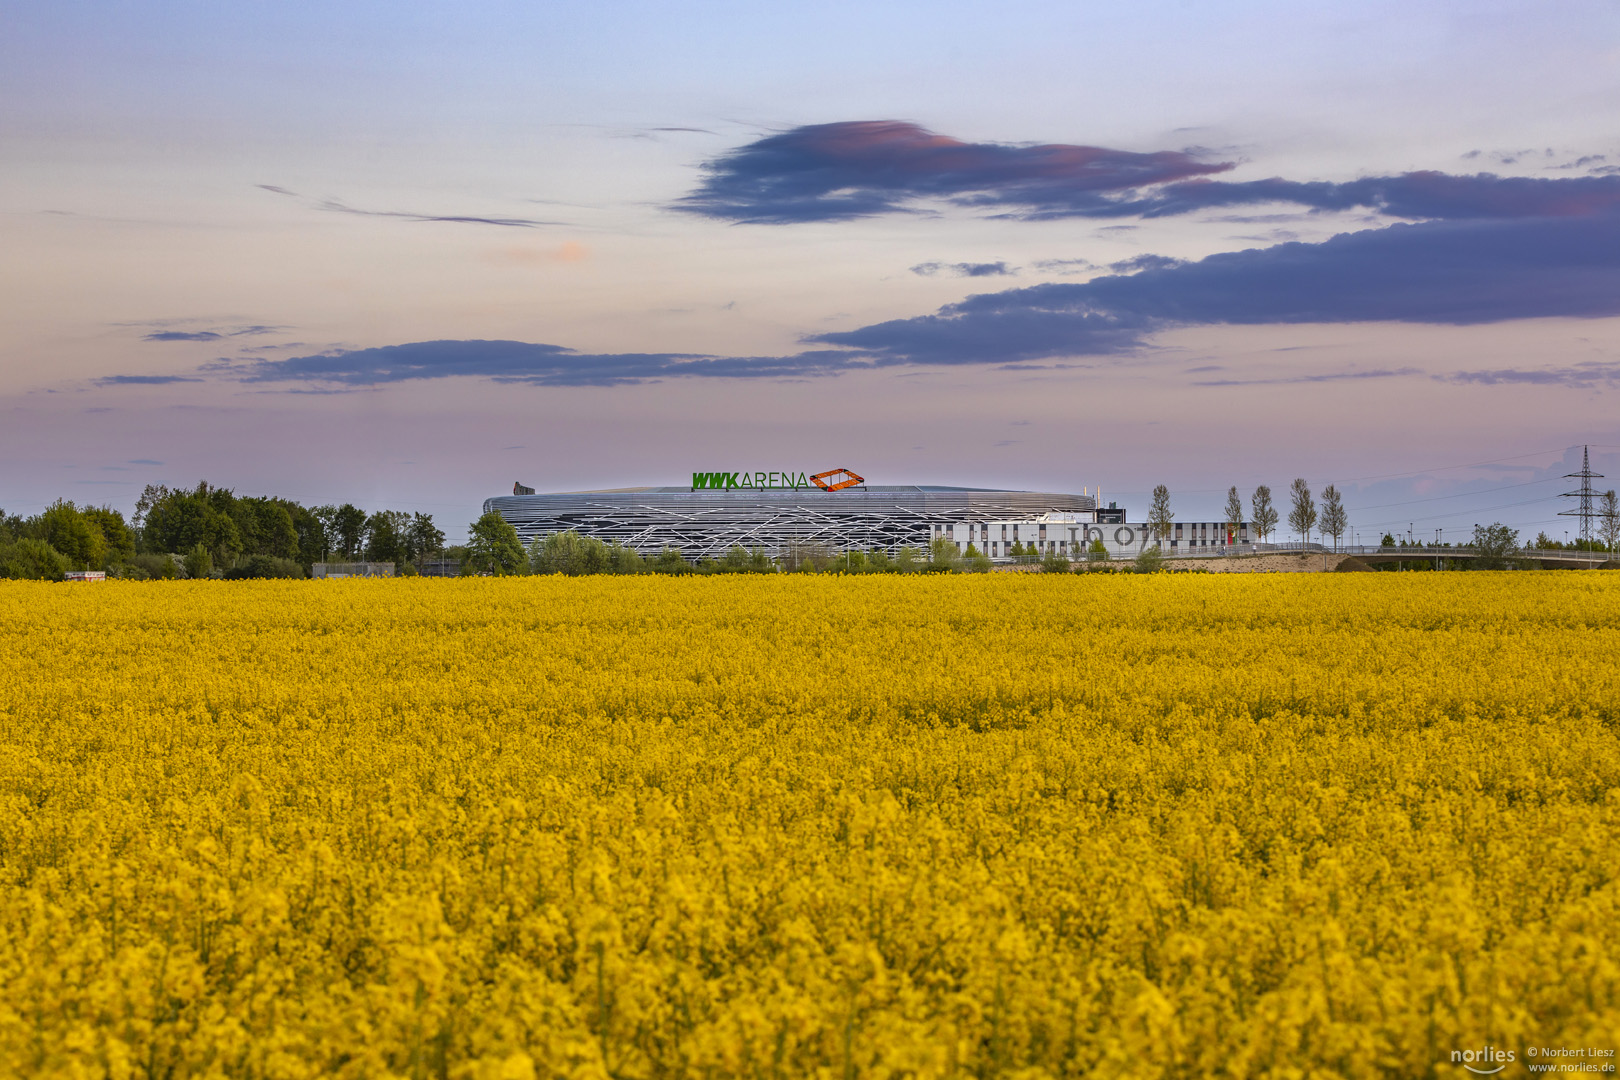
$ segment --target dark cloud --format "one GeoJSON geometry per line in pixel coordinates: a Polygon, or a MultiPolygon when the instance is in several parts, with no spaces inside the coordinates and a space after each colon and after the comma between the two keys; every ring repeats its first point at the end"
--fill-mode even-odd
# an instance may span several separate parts
{"type": "MultiPolygon", "coordinates": [[[[1620,176],[1552,177],[1504,177],[1486,173],[1462,176],[1424,170],[1389,177],[1371,177],[1340,183],[1293,181],[1277,178],[1239,183],[1199,180],[1166,185],[1138,198],[1116,201],[1109,212],[1154,217],[1184,214],[1213,208],[1290,202],[1317,211],[1368,210],[1393,217],[1416,219],[1505,219],[1539,217],[1580,217],[1620,208],[1620,176]]],[[[1033,220],[1077,216],[1061,206],[1031,211],[1020,216],[1033,220]]]]}
{"type": "MultiPolygon", "coordinates": [[[[1279,177],[1236,183],[1208,178],[1234,166],[1202,160],[1187,151],[1140,153],[1077,145],[1019,146],[961,142],[898,120],[807,125],[742,146],[705,165],[701,186],[675,204],[675,209],[735,222],[773,224],[844,220],[888,213],[916,213],[918,201],[934,199],[1024,220],[1173,216],[1220,208],[1286,203],[1317,211],[1363,210],[1413,220],[1581,216],[1620,206],[1620,175],[1551,178],[1505,177],[1484,173],[1469,176],[1426,171],[1337,182],[1296,181],[1279,177]]],[[[1596,167],[1603,156],[1587,155],[1573,166],[1596,167]]],[[[1503,165],[1517,162],[1518,156],[1497,154],[1503,165]]]]}
{"type": "Polygon", "coordinates": [[[277,332],[286,328],[281,326],[261,325],[247,325],[216,331],[211,330],[199,331],[181,331],[169,330],[157,331],[144,335],[143,340],[156,342],[215,341],[224,337],[255,336],[277,332]]]}
{"type": "Polygon", "coordinates": [[[1122,274],[1169,268],[1183,264],[1183,260],[1152,254],[1143,254],[1109,264],[1108,269],[1122,274]]]}
{"type": "Polygon", "coordinates": [[[1048,357],[1123,353],[1139,348],[1154,331],[1186,325],[1324,323],[1388,321],[1463,325],[1542,317],[1600,317],[1620,314],[1620,212],[1590,217],[1402,224],[1336,236],[1322,243],[1292,242],[1073,284],[1053,283],[973,296],[928,315],[811,337],[812,342],[855,350],[875,363],[961,364],[1023,361],[1048,357]]]}
{"type": "Polygon", "coordinates": [[[1498,369],[1458,372],[1441,377],[1444,381],[1488,385],[1516,384],[1521,385],[1545,385],[1589,388],[1600,384],[1620,384],[1620,364],[1594,362],[1560,368],[1540,369],[1498,369]]]}
{"type": "Polygon", "coordinates": [[[849,331],[815,335],[809,341],[850,349],[878,364],[910,364],[943,365],[1002,363],[1070,355],[1104,355],[1129,353],[1143,346],[1147,334],[1165,324],[1160,320],[1077,309],[1071,306],[1043,307],[1034,304],[976,313],[960,313],[947,308],[940,314],[888,321],[849,331]]]}
{"type": "Polygon", "coordinates": [[[96,379],[96,383],[103,386],[122,385],[163,385],[186,382],[201,382],[201,378],[172,375],[114,375],[96,379]]]}
{"type": "Polygon", "coordinates": [[[276,194],[305,201],[317,210],[363,216],[393,218],[417,222],[472,224],[524,228],[530,228],[565,224],[557,221],[510,217],[496,217],[477,215],[434,214],[410,211],[374,210],[353,207],[338,200],[326,199],[312,202],[296,192],[272,184],[256,184],[259,189],[276,194]]]}
{"type": "Polygon", "coordinates": [[[1094,270],[1099,269],[1098,265],[1084,258],[1071,258],[1069,259],[1057,259],[1039,260],[1033,264],[1036,269],[1044,272],[1053,273],[1064,276],[1088,272],[1094,270]]]}
{"type": "Polygon", "coordinates": [[[334,200],[324,200],[317,206],[320,210],[361,216],[395,218],[416,222],[472,224],[522,228],[531,228],[564,224],[558,221],[520,218],[501,218],[470,215],[454,215],[434,214],[406,211],[371,210],[352,207],[334,200]]]}
{"type": "Polygon", "coordinates": [[[196,341],[209,341],[218,340],[223,335],[210,331],[187,332],[179,331],[160,331],[151,333],[145,335],[143,340],[158,342],[196,341]]]}
{"type": "Polygon", "coordinates": [[[677,210],[730,221],[773,224],[842,220],[910,210],[915,199],[944,199],[967,206],[1041,208],[1068,205],[1078,209],[1107,206],[1105,194],[1225,171],[1231,164],[1205,162],[1179,150],[1139,153],[1096,147],[1058,144],[1027,146],[962,142],[902,121],[864,121],[804,126],[745,145],[706,165],[703,184],[675,204],[677,210]]]}
{"type": "MultiPolygon", "coordinates": [[[[799,378],[883,366],[1011,365],[1025,371],[1033,363],[1074,357],[1127,355],[1146,346],[1155,332],[1198,325],[1387,322],[1472,325],[1531,318],[1620,316],[1620,209],[1581,216],[1483,218],[1399,224],[1340,235],[1319,243],[1292,242],[1182,262],[1145,255],[1115,265],[1130,270],[1078,283],[1054,282],[972,296],[927,315],[806,337],[811,349],[783,357],[736,357],[667,353],[593,354],[554,345],[504,341],[436,341],[204,366],[249,383],[306,383],[351,390],[406,380],[467,376],[551,386],[604,386],[682,377],[799,378]]],[[[1466,371],[1450,377],[1459,382],[1591,384],[1616,378],[1609,367],[1581,366],[1559,371],[1466,371]]],[[[1283,377],[1282,381],[1332,381],[1412,375],[1406,368],[1283,377]]],[[[172,382],[176,376],[122,376],[104,382],[172,382]]]]}
{"type": "Polygon", "coordinates": [[[832,373],[862,364],[848,354],[830,349],[782,357],[729,357],[666,353],[599,354],[581,353],[556,345],[506,341],[467,340],[422,342],[272,360],[257,360],[235,376],[250,383],[295,382],[323,382],[358,387],[410,380],[466,376],[550,386],[609,386],[680,377],[799,377],[832,373]]]}
{"type": "Polygon", "coordinates": [[[1368,380],[1410,376],[1420,374],[1419,370],[1414,368],[1402,368],[1330,373],[1320,373],[1257,379],[1229,379],[1194,381],[1192,385],[1204,387],[1217,387],[1267,385],[1286,385],[1368,380]]]}
{"type": "Polygon", "coordinates": [[[1009,276],[1017,273],[1017,268],[1010,268],[1003,260],[992,263],[955,263],[927,262],[910,267],[911,272],[925,276],[930,276],[946,271],[958,276],[973,277],[1000,276],[1009,276]]]}

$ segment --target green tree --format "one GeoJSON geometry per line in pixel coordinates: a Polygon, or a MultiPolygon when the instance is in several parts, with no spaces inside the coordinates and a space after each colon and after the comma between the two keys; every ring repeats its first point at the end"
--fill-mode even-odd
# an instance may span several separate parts
{"type": "Polygon", "coordinates": [[[931,540],[929,559],[931,565],[939,570],[947,572],[959,572],[962,567],[963,555],[956,542],[948,537],[940,536],[931,540]]]}
{"type": "Polygon", "coordinates": [[[1087,561],[1093,565],[1104,564],[1110,561],[1110,556],[1107,548],[1101,536],[1093,538],[1086,551],[1087,561]]]}
{"type": "Polygon", "coordinates": [[[329,561],[333,552],[341,550],[336,523],[338,508],[334,505],[327,504],[312,508],[309,513],[319,523],[321,532],[317,544],[320,554],[312,562],[322,562],[329,561]]]}
{"type": "Polygon", "coordinates": [[[334,509],[331,527],[332,546],[347,560],[357,559],[361,551],[366,529],[367,517],[364,511],[350,504],[346,503],[334,509]]]}
{"type": "Polygon", "coordinates": [[[370,515],[365,521],[365,556],[368,561],[398,563],[409,559],[408,537],[410,522],[409,515],[396,511],[377,511],[370,515]]]}
{"type": "Polygon", "coordinates": [[[1273,504],[1271,491],[1268,485],[1259,485],[1251,497],[1252,519],[1255,531],[1257,542],[1263,542],[1272,533],[1279,521],[1279,516],[1273,504]]]}
{"type": "Polygon", "coordinates": [[[168,491],[142,514],[142,550],[154,553],[191,552],[199,543],[209,551],[212,563],[230,566],[241,549],[240,532],[230,511],[234,508],[234,499],[228,490],[213,488],[203,481],[192,491],[178,490],[168,491]]]}
{"type": "Polygon", "coordinates": [[[1338,548],[1340,540],[1348,528],[1348,517],[1341,496],[1335,485],[1330,484],[1323,489],[1320,520],[1321,533],[1325,536],[1331,536],[1334,541],[1334,551],[1338,548]]]}
{"type": "Polygon", "coordinates": [[[894,572],[906,574],[917,572],[922,569],[926,558],[926,552],[919,548],[911,546],[904,546],[899,549],[894,561],[894,572]]]}
{"type": "Polygon", "coordinates": [[[668,575],[682,575],[690,573],[692,569],[691,565],[685,560],[679,548],[665,546],[658,555],[651,560],[651,569],[654,573],[668,575]]]}
{"type": "Polygon", "coordinates": [[[708,571],[716,573],[766,573],[775,572],[776,565],[762,548],[747,549],[740,545],[733,545],[720,560],[712,560],[708,571]]]}
{"type": "Polygon", "coordinates": [[[289,501],[283,501],[283,507],[287,510],[297,536],[296,558],[307,570],[313,563],[326,561],[329,548],[325,524],[315,511],[289,501]]]}
{"type": "Polygon", "coordinates": [[[151,550],[144,546],[143,533],[149,514],[153,507],[161,503],[169,497],[171,493],[167,486],[147,484],[138,500],[129,524],[136,541],[138,552],[144,553],[151,550]]]}
{"type": "Polygon", "coordinates": [[[283,578],[300,579],[307,577],[304,568],[294,560],[261,554],[254,554],[241,561],[237,567],[225,572],[224,576],[228,579],[268,579],[283,578]]]}
{"type": "Polygon", "coordinates": [[[407,532],[408,545],[414,559],[419,561],[436,557],[444,550],[445,534],[436,527],[430,514],[416,512],[412,516],[407,532]]]}
{"type": "Polygon", "coordinates": [[[285,559],[295,557],[299,551],[299,535],[287,506],[282,500],[272,498],[246,497],[235,500],[232,517],[236,524],[244,555],[262,555],[285,559]]]}
{"type": "Polygon", "coordinates": [[[1243,503],[1236,485],[1229,487],[1225,508],[1226,526],[1235,543],[1244,522],[1244,510],[1243,503]]]}
{"type": "Polygon", "coordinates": [[[1141,574],[1150,574],[1160,571],[1164,565],[1164,557],[1162,548],[1155,547],[1146,547],[1136,556],[1134,564],[1134,572],[1141,574]]]}
{"type": "Polygon", "coordinates": [[[101,535],[105,543],[105,562],[107,566],[126,564],[136,553],[136,543],[134,535],[126,524],[120,511],[108,507],[83,507],[80,512],[101,535]]]}
{"type": "Polygon", "coordinates": [[[614,567],[614,558],[607,545],[598,539],[584,535],[572,530],[551,533],[534,541],[527,552],[531,572],[537,574],[561,574],[573,576],[611,572],[614,567]]]}
{"type": "Polygon", "coordinates": [[[1042,571],[1046,573],[1071,573],[1073,568],[1068,557],[1054,546],[1048,548],[1041,565],[1042,571]]]}
{"type": "Polygon", "coordinates": [[[989,556],[978,549],[971,541],[963,553],[964,572],[971,573],[987,573],[993,568],[993,563],[989,556]]]}
{"type": "Polygon", "coordinates": [[[490,510],[469,526],[469,539],[461,572],[465,575],[475,574],[501,576],[521,574],[527,566],[524,549],[514,527],[497,512],[490,510]]]}
{"type": "Polygon", "coordinates": [[[1479,556],[1474,561],[1477,569],[1503,569],[1518,552],[1518,532],[1499,522],[1486,526],[1475,526],[1472,546],[1479,556]]]}
{"type": "Polygon", "coordinates": [[[1620,543],[1620,501],[1614,489],[1603,492],[1598,505],[1598,514],[1599,534],[1606,549],[1612,557],[1620,543]]]}
{"type": "Polygon", "coordinates": [[[1300,535],[1302,543],[1309,541],[1309,536],[1317,521],[1318,513],[1310,488],[1304,478],[1296,478],[1292,483],[1290,491],[1292,504],[1288,520],[1291,528],[1300,535]]]}
{"type": "Polygon", "coordinates": [[[1171,510],[1170,493],[1166,485],[1160,484],[1153,489],[1149,511],[1147,516],[1146,523],[1154,539],[1161,542],[1169,538],[1172,532],[1174,515],[1171,510]]]}
{"type": "Polygon", "coordinates": [[[24,537],[12,542],[0,541],[0,578],[24,580],[61,580],[64,574],[70,567],[67,558],[42,539],[31,537],[24,537]]]}
{"type": "Polygon", "coordinates": [[[39,524],[39,537],[67,559],[70,569],[83,570],[101,569],[104,565],[107,552],[106,542],[99,529],[70,502],[58,499],[41,514],[39,524]]]}
{"type": "Polygon", "coordinates": [[[204,544],[198,542],[184,558],[184,567],[189,578],[196,579],[203,579],[211,576],[213,569],[213,562],[210,552],[204,544]]]}

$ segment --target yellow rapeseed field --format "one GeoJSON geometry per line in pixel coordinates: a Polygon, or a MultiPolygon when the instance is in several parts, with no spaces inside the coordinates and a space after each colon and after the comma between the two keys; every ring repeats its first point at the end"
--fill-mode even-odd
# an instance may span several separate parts
{"type": "Polygon", "coordinates": [[[1616,1047],[1620,1009],[1620,574],[1479,573],[1442,575],[750,577],[0,585],[0,1075],[83,1077],[533,1077],[1462,1076],[1452,1051],[1513,1051],[1509,1075],[1525,1075],[1526,1047],[1616,1047]]]}

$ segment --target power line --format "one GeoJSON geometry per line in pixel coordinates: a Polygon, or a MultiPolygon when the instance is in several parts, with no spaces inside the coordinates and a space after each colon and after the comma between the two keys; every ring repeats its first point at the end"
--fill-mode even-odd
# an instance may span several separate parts
{"type": "Polygon", "coordinates": [[[1550,483],[1559,478],[1550,477],[1516,484],[1465,492],[1442,496],[1435,496],[1386,504],[1376,504],[1363,507],[1347,508],[1348,512],[1354,512],[1444,500],[1513,489],[1536,484],[1550,483]]]}
{"type": "MultiPolygon", "coordinates": [[[[1544,499],[1538,498],[1513,503],[1487,507],[1469,508],[1454,512],[1435,515],[1420,519],[1424,521],[1445,520],[1475,516],[1498,510],[1544,503],[1544,499]]],[[[1370,527],[1398,524],[1398,518],[1379,522],[1365,523],[1370,527]]]]}
{"type": "Polygon", "coordinates": [[[1420,475],[1427,473],[1477,467],[1516,461],[1551,453],[1561,453],[1571,447],[1536,451],[1504,458],[1478,462],[1362,477],[1347,478],[1340,482],[1349,483],[1357,483],[1365,481],[1420,475]]]}

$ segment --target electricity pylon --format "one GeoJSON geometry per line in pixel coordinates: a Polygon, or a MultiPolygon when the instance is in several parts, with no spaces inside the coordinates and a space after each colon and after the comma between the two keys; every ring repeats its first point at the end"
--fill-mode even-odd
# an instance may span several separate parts
{"type": "Polygon", "coordinates": [[[1565,475],[1565,479],[1577,479],[1581,481],[1580,487],[1577,491],[1563,493],[1560,497],[1577,498],[1579,501],[1576,508],[1559,512],[1558,516],[1571,516],[1580,518],[1580,538],[1586,551],[1591,552],[1592,548],[1591,524],[1594,516],[1592,480],[1604,477],[1591,471],[1589,460],[1589,448],[1583,445],[1583,466],[1579,472],[1565,475]]]}

